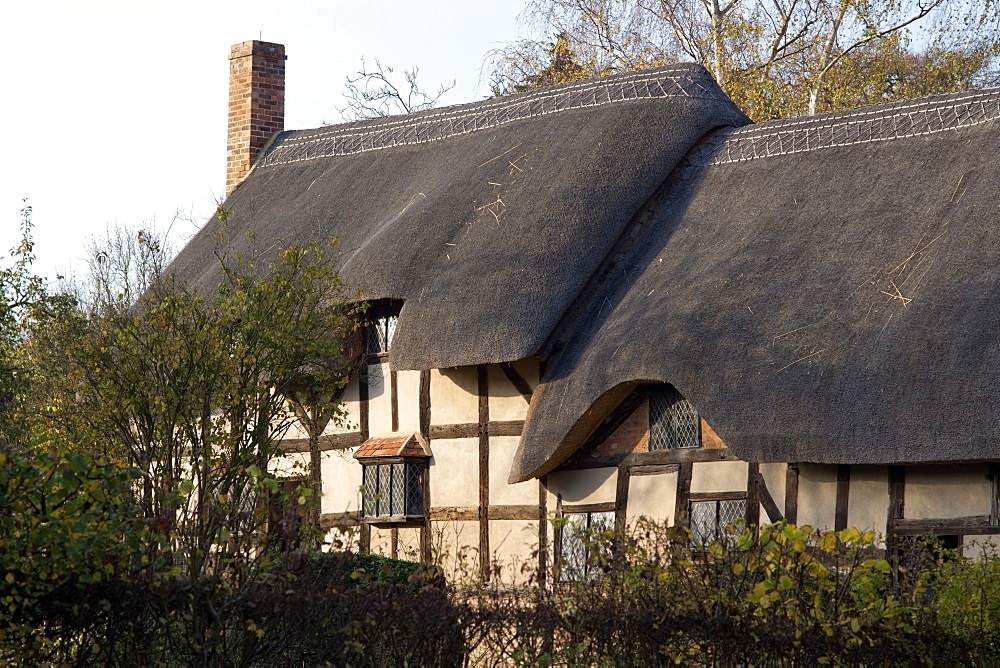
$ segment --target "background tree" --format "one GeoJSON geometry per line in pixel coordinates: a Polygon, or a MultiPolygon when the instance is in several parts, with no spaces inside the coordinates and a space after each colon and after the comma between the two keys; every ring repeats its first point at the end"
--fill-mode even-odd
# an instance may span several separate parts
{"type": "Polygon", "coordinates": [[[417,112],[434,107],[443,95],[456,86],[454,81],[447,85],[441,84],[434,94],[427,93],[418,83],[419,68],[403,69],[401,81],[394,68],[382,64],[378,59],[374,59],[374,68],[370,68],[362,57],[360,69],[352,76],[346,77],[344,96],[348,105],[338,110],[345,120],[358,120],[417,112]]]}
{"type": "Polygon", "coordinates": [[[704,64],[731,98],[756,120],[833,110],[997,83],[997,57],[1000,51],[1000,14],[994,0],[977,3],[950,0],[530,0],[521,18],[537,35],[558,35],[554,44],[543,37],[520,40],[489,54],[487,65],[494,93],[516,92],[551,83],[539,74],[553,68],[580,78],[645,68],[680,61],[704,64]],[[573,66],[566,66],[566,54],[572,54],[573,66]]]}

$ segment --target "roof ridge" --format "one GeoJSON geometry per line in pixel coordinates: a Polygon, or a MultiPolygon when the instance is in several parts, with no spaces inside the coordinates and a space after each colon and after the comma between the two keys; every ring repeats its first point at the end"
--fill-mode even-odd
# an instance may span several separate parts
{"type": "Polygon", "coordinates": [[[631,100],[676,97],[712,99],[732,104],[704,68],[690,63],[621,74],[536,90],[521,94],[408,115],[390,120],[364,121],[286,134],[276,141],[261,164],[267,166],[341,155],[347,155],[397,146],[429,142],[502,125],[515,121],[572,109],[584,108],[631,100]]]}
{"type": "Polygon", "coordinates": [[[697,166],[713,166],[830,148],[887,141],[931,134],[973,126],[1000,119],[1000,88],[989,88],[903,101],[861,108],[847,112],[834,112],[817,116],[775,120],[739,128],[728,133],[722,141],[707,144],[690,161],[697,166]]]}

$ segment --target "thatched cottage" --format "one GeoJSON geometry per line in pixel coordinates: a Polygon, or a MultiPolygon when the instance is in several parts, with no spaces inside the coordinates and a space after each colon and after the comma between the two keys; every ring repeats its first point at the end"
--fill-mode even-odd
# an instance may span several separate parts
{"type": "MultiPolygon", "coordinates": [[[[322,441],[323,519],[327,525],[357,524],[361,549],[422,557],[469,548],[486,564],[574,549],[567,531],[553,531],[549,517],[566,514],[574,525],[622,525],[640,516],[690,524],[696,541],[736,516],[755,523],[784,519],[829,529],[855,526],[894,536],[935,531],[953,545],[1000,532],[1000,197],[1000,89],[972,91],[819,116],[751,124],[700,66],[687,64],[608,77],[415,114],[299,131],[282,129],[284,47],[254,40],[232,48],[228,244],[266,256],[292,244],[340,238],[342,278],[371,303],[366,371],[344,391],[350,424],[329,427],[322,441]]],[[[211,220],[173,265],[203,288],[220,280],[211,257],[219,220],[211,220]]],[[[303,439],[287,440],[288,458],[303,457],[303,439]]]]}

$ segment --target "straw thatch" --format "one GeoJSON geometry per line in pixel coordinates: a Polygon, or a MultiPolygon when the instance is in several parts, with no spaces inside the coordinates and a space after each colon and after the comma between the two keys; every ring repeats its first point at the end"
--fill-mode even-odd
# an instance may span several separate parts
{"type": "Polygon", "coordinates": [[[659,186],[691,146],[713,128],[747,122],[700,66],[683,65],[595,80],[419,114],[282,134],[224,205],[232,212],[224,226],[213,218],[181,253],[171,268],[196,287],[208,290],[221,279],[214,257],[220,233],[224,236],[222,252],[252,257],[263,267],[288,245],[340,239],[341,273],[347,285],[360,288],[363,299],[404,299],[390,359],[395,368],[413,369],[511,361],[534,355],[597,264],[606,255],[634,211],[659,186]]]}
{"type": "Polygon", "coordinates": [[[597,285],[577,328],[559,333],[565,349],[551,363],[534,397],[512,481],[546,472],[568,456],[626,393],[640,381],[672,383],[693,403],[738,456],[749,461],[799,461],[860,464],[996,459],[1000,454],[1000,209],[1000,90],[952,95],[846,113],[756,125],[725,133],[695,150],[674,176],[669,197],[641,238],[620,261],[622,279],[597,285]]]}

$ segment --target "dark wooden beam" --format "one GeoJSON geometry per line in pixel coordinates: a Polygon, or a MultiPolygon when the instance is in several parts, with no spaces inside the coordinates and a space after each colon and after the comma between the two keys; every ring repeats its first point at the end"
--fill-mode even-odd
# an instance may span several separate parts
{"type": "Polygon", "coordinates": [[[472,507],[440,507],[432,508],[429,513],[429,518],[433,521],[479,521],[480,514],[478,506],[472,507]]]}
{"type": "Polygon", "coordinates": [[[747,499],[749,504],[749,494],[745,491],[729,491],[727,492],[692,492],[688,494],[688,501],[692,502],[715,501],[740,500],[747,499]]]}
{"type": "Polygon", "coordinates": [[[768,517],[769,522],[778,522],[783,520],[784,518],[767,486],[766,482],[759,470],[757,474],[758,482],[757,490],[761,506],[763,506],[768,517]]]}
{"type": "Polygon", "coordinates": [[[1000,464],[992,463],[989,466],[989,479],[991,483],[991,524],[1000,524],[1000,464]]]}
{"type": "Polygon", "coordinates": [[[514,387],[524,398],[530,404],[533,393],[533,390],[527,382],[510,363],[505,362],[498,364],[501,370],[514,387]]]}
{"type": "MultiPolygon", "coordinates": [[[[318,448],[321,452],[326,451],[347,449],[361,444],[364,440],[360,431],[321,435],[318,440],[318,448]]],[[[309,438],[296,438],[294,439],[284,439],[277,444],[283,454],[295,453],[305,453],[310,452],[309,438]]]]}
{"type": "Polygon", "coordinates": [[[535,521],[540,518],[538,506],[533,504],[517,505],[512,504],[510,505],[494,505],[489,507],[489,518],[491,521],[498,520],[514,520],[535,521]]]}
{"type": "Polygon", "coordinates": [[[362,441],[366,441],[370,437],[369,396],[369,387],[367,377],[367,369],[365,373],[359,376],[359,429],[362,441]]]}
{"type": "MultiPolygon", "coordinates": [[[[430,393],[430,370],[420,370],[420,378],[418,407],[419,415],[418,419],[420,432],[427,442],[431,443],[430,434],[431,408],[430,393]]],[[[432,526],[429,512],[425,512],[425,520],[420,529],[420,558],[423,563],[431,563],[432,557],[432,526]]],[[[429,470],[425,465],[421,477],[424,500],[423,508],[430,510],[429,470]]]]}
{"type": "Polygon", "coordinates": [[[887,553],[894,554],[898,548],[898,544],[895,539],[895,522],[903,518],[905,510],[905,468],[901,466],[888,466],[888,486],[889,496],[887,514],[886,543],[887,553]]]}
{"type": "Polygon", "coordinates": [[[371,525],[364,523],[360,526],[359,535],[359,549],[362,554],[371,554],[371,525]]]}
{"type": "MultiPolygon", "coordinates": [[[[456,424],[429,425],[429,438],[436,439],[477,438],[480,434],[480,423],[454,423],[456,424]]],[[[516,420],[512,421],[487,421],[486,426],[489,434],[495,436],[520,436],[524,426],[524,420],[516,420]]]]}
{"type": "Polygon", "coordinates": [[[690,488],[693,470],[693,464],[689,462],[680,463],[678,474],[675,498],[675,506],[674,525],[679,526],[688,522],[688,508],[690,497],[690,488]]]}
{"type": "Polygon", "coordinates": [[[658,464],[656,465],[633,465],[629,467],[629,472],[632,477],[638,476],[663,474],[670,473],[676,473],[679,469],[679,464],[658,464]]]}
{"type": "Polygon", "coordinates": [[[627,509],[630,480],[630,468],[626,466],[622,466],[618,468],[616,485],[616,494],[614,506],[615,516],[615,528],[619,533],[624,532],[626,526],[627,516],[627,509]]]}
{"type": "Polygon", "coordinates": [[[759,470],[759,464],[755,463],[748,463],[747,468],[746,509],[746,521],[749,526],[759,526],[760,522],[760,501],[759,486],[761,480],[759,470]]]}
{"type": "Polygon", "coordinates": [[[1000,526],[991,522],[990,515],[950,518],[906,519],[895,519],[892,523],[892,533],[896,535],[920,535],[931,533],[938,535],[993,535],[1000,534],[1000,526]]]}
{"type": "Polygon", "coordinates": [[[615,512],[615,502],[605,502],[603,503],[596,503],[574,504],[562,503],[562,509],[563,514],[600,512],[615,512]]]}
{"type": "Polygon", "coordinates": [[[488,369],[487,365],[479,364],[477,369],[478,418],[479,446],[479,550],[481,575],[484,582],[489,580],[490,570],[489,511],[489,460],[490,432],[488,427],[489,419],[489,394],[488,369]]]}
{"type": "Polygon", "coordinates": [[[542,476],[538,481],[538,515],[539,519],[538,528],[538,553],[537,576],[538,585],[544,590],[547,581],[548,559],[548,533],[547,502],[548,493],[547,490],[547,476],[542,476]]]}
{"type": "Polygon", "coordinates": [[[392,525],[390,529],[390,556],[393,560],[398,558],[399,529],[397,525],[392,525]]]}
{"type": "Polygon", "coordinates": [[[690,448],[688,449],[663,450],[616,455],[575,460],[564,463],[555,469],[556,471],[581,470],[597,468],[616,467],[623,465],[630,467],[641,466],[652,466],[691,463],[725,461],[740,461],[738,457],[727,448],[690,448]]]}
{"type": "Polygon", "coordinates": [[[797,514],[798,490],[799,478],[799,466],[795,463],[789,463],[786,472],[785,501],[784,500],[785,512],[785,519],[792,524],[797,524],[798,519],[797,514]]]}
{"type": "Polygon", "coordinates": [[[399,410],[398,387],[398,372],[393,369],[389,372],[390,394],[391,430],[395,432],[399,431],[399,410]]]}
{"type": "Polygon", "coordinates": [[[835,506],[835,511],[834,530],[841,531],[847,528],[849,520],[849,507],[850,479],[851,469],[850,465],[840,464],[837,469],[837,486],[835,506]]]}
{"type": "MultiPolygon", "coordinates": [[[[556,522],[553,528],[553,579],[558,582],[560,580],[561,570],[563,539],[563,522],[556,522]]],[[[562,499],[562,495],[557,493],[555,513],[557,518],[562,518],[564,514],[562,499]]]]}

